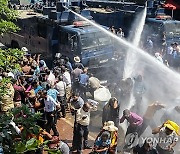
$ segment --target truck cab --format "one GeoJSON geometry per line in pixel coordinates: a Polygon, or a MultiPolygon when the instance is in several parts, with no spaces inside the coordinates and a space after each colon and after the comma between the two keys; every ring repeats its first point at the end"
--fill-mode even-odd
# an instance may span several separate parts
{"type": "Polygon", "coordinates": [[[85,22],[83,21],[79,21],[73,24],[75,24],[76,25],[64,26],[60,26],[59,32],[60,30],[60,35],[59,52],[60,50],[63,55],[70,57],[71,60],[75,56],[79,56],[81,59],[83,64],[86,66],[93,68],[105,67],[109,65],[114,53],[114,48],[112,45],[111,38],[106,35],[93,26],[90,25],[84,26],[81,25],[85,22]]]}
{"type": "MultiPolygon", "coordinates": [[[[75,56],[79,56],[83,64],[91,69],[102,67],[106,67],[113,66],[111,62],[114,54],[114,48],[112,43],[111,38],[95,27],[84,21],[78,17],[68,10],[63,8],[61,2],[58,1],[60,8],[44,8],[45,10],[42,14],[36,13],[24,10],[20,11],[21,13],[17,23],[21,30],[19,32],[15,33],[4,34],[4,36],[0,38],[3,43],[17,48],[27,47],[30,53],[41,53],[43,60],[44,58],[51,67],[52,65],[52,61],[56,53],[60,53],[64,56],[68,56],[72,63],[75,56]]],[[[92,21],[92,17],[88,10],[79,10],[78,13],[92,21]]]]}

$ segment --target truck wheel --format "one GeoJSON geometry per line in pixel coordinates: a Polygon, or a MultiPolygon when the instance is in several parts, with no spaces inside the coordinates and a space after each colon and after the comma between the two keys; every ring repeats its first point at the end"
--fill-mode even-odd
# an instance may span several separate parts
{"type": "Polygon", "coordinates": [[[11,44],[11,48],[20,48],[18,42],[16,41],[12,41],[11,44]]]}

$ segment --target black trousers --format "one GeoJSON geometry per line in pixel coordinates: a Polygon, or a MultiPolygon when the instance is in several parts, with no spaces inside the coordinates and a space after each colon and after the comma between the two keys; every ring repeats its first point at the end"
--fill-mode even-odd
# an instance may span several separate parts
{"type": "Polygon", "coordinates": [[[77,131],[78,135],[77,142],[77,150],[79,151],[83,149],[83,146],[87,146],[88,142],[88,138],[89,130],[88,126],[84,126],[80,124],[77,124],[77,131]]]}
{"type": "Polygon", "coordinates": [[[54,134],[54,135],[59,136],[59,134],[56,127],[56,123],[57,119],[56,121],[57,117],[56,119],[56,113],[54,112],[46,112],[46,120],[47,118],[46,130],[49,134],[51,129],[52,129],[54,134]]]}
{"type": "Polygon", "coordinates": [[[77,125],[78,125],[76,121],[76,116],[77,112],[75,109],[73,115],[74,113],[74,119],[75,119],[74,123],[73,136],[72,146],[73,150],[77,150],[77,137],[78,139],[77,125]]]}
{"type": "Polygon", "coordinates": [[[58,96],[58,101],[60,102],[61,110],[60,110],[62,113],[62,115],[65,119],[66,114],[66,110],[67,104],[66,97],[64,96],[58,96]]]}
{"type": "Polygon", "coordinates": [[[141,131],[142,125],[140,126],[133,127],[129,125],[127,129],[125,137],[126,136],[129,134],[134,133],[136,132],[138,135],[139,137],[141,135],[141,131]]]}
{"type": "Polygon", "coordinates": [[[86,92],[87,88],[86,90],[87,87],[84,85],[80,84],[79,89],[80,96],[84,99],[82,100],[86,100],[86,92]]]}

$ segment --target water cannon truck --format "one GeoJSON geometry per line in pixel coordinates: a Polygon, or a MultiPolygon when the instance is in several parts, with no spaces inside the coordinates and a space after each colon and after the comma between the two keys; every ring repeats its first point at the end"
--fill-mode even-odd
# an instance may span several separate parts
{"type": "MultiPolygon", "coordinates": [[[[47,60],[48,66],[52,66],[52,62],[54,58],[57,53],[62,53],[60,55],[69,57],[71,62],[73,63],[73,59],[75,56],[79,56],[83,64],[93,70],[102,68],[105,68],[113,66],[111,62],[113,58],[114,52],[114,48],[111,42],[111,38],[103,33],[98,29],[88,23],[89,22],[84,21],[67,9],[68,6],[67,3],[57,2],[56,7],[44,7],[42,13],[38,13],[31,10],[18,10],[20,15],[16,23],[22,29],[16,33],[10,33],[0,36],[0,41],[7,46],[10,46],[14,48],[20,48],[25,47],[29,50],[28,52],[32,54],[41,54],[43,59],[47,60]]],[[[89,10],[80,8],[77,6],[72,6],[69,8],[74,10],[83,16],[92,21],[92,17],[89,10]]]]}
{"type": "MultiPolygon", "coordinates": [[[[125,2],[125,0],[123,2],[121,1],[87,1],[86,3],[88,6],[92,16],[95,21],[100,24],[108,27],[113,26],[118,29],[118,28],[122,28],[125,34],[125,37],[129,37],[131,32],[132,26],[134,21],[137,17],[139,13],[140,12],[145,8],[143,7],[147,7],[147,11],[146,20],[143,33],[142,36],[142,41],[148,39],[146,38],[151,38],[154,43],[154,50],[159,52],[162,50],[166,50],[168,46],[172,43],[176,42],[180,44],[180,21],[176,20],[173,18],[175,14],[174,13],[175,10],[171,9],[171,10],[170,14],[167,14],[169,8],[166,8],[171,4],[167,5],[170,0],[166,2],[161,0],[155,0],[157,1],[151,0],[145,1],[137,1],[125,2]]],[[[179,5],[176,0],[171,0],[177,9],[180,8],[179,5]]],[[[145,45],[146,42],[141,43],[145,45]]]]}

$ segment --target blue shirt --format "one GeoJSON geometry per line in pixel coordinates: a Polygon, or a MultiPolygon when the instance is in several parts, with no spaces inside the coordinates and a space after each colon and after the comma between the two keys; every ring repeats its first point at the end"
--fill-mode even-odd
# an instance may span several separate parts
{"type": "Polygon", "coordinates": [[[109,139],[105,140],[107,141],[102,141],[101,137],[100,137],[96,140],[95,144],[96,146],[101,147],[109,147],[111,143],[111,140],[109,139]]]}
{"type": "Polygon", "coordinates": [[[33,75],[38,75],[40,73],[40,69],[38,65],[35,70],[33,75]]]}
{"type": "Polygon", "coordinates": [[[36,95],[40,90],[43,90],[43,88],[39,85],[36,89],[34,89],[36,95]]]}
{"type": "Polygon", "coordinates": [[[80,74],[80,82],[79,80],[80,84],[85,85],[89,84],[88,83],[89,77],[87,74],[80,74]]]}
{"type": "Polygon", "coordinates": [[[47,95],[52,97],[56,102],[57,100],[57,95],[60,93],[55,89],[50,89],[47,91],[47,95]]]}
{"type": "Polygon", "coordinates": [[[82,108],[84,104],[84,100],[79,96],[78,100],[77,101],[73,101],[72,99],[71,104],[75,109],[78,109],[82,108]]]}
{"type": "Polygon", "coordinates": [[[45,107],[45,111],[48,112],[52,112],[56,109],[56,105],[58,105],[54,99],[50,96],[46,96],[48,97],[44,100],[45,107]]]}
{"type": "Polygon", "coordinates": [[[73,71],[72,64],[69,62],[67,62],[67,66],[70,71],[73,71]]]}

